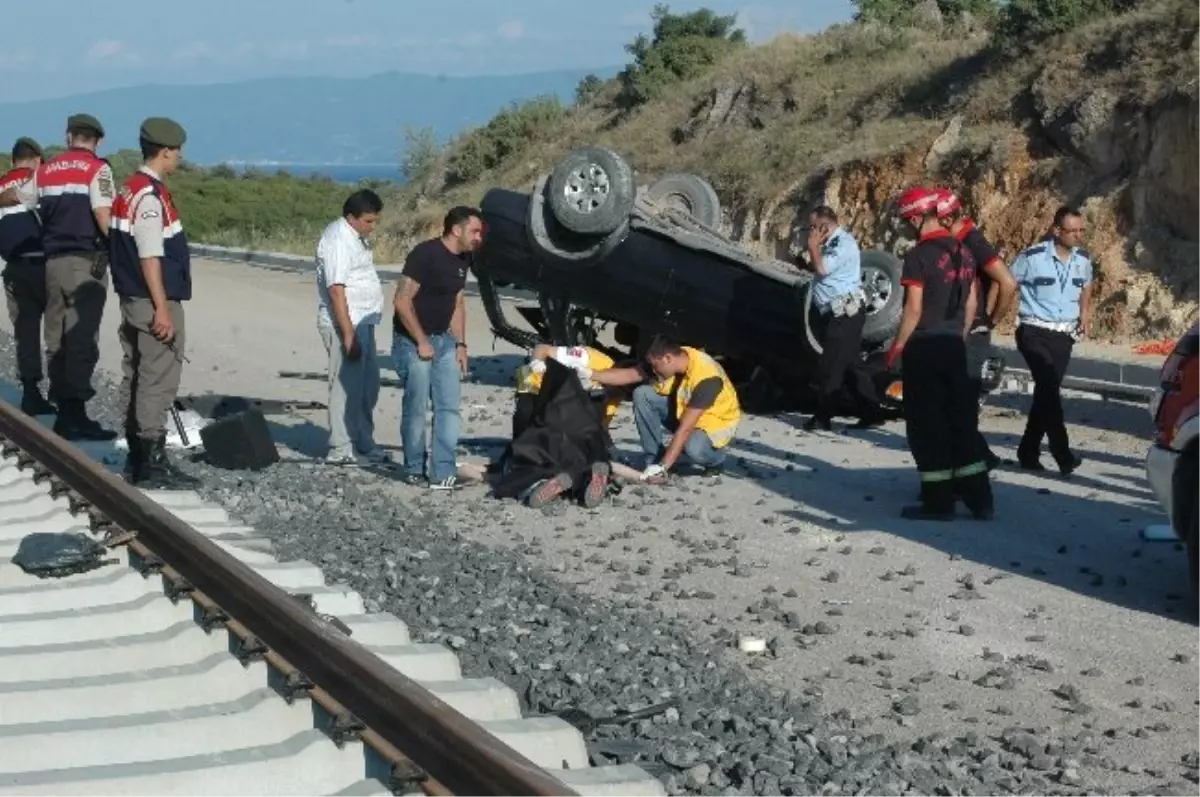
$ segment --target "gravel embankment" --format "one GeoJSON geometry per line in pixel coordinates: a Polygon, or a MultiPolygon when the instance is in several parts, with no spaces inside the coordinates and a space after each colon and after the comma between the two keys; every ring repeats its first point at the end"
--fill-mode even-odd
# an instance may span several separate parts
{"type": "MultiPolygon", "coordinates": [[[[1009,726],[996,734],[965,723],[899,743],[895,734],[936,699],[923,692],[930,679],[918,677],[891,684],[891,711],[864,716],[826,707],[821,684],[814,681],[794,694],[766,686],[726,660],[729,640],[719,635],[706,640],[687,619],[670,616],[630,589],[613,589],[610,598],[590,595],[539,566],[543,543],[535,538],[505,547],[487,547],[453,529],[431,501],[403,503],[384,490],[387,480],[363,471],[282,462],[265,473],[230,473],[199,463],[184,463],[185,470],[200,481],[195,490],[275,539],[280,559],[303,557],[322,566],[329,580],[346,582],[362,594],[372,610],[390,611],[408,623],[419,640],[445,643],[456,650],[468,676],[493,675],[516,689],[529,713],[555,713],[574,708],[598,718],[675,699],[677,704],[652,717],[626,725],[603,725],[586,736],[595,762],[635,762],[660,777],[672,794],[892,794],[1093,793],[1094,775],[1122,767],[1107,752],[1109,727],[1101,723],[1052,727],[1023,722],[1020,715],[1006,717],[1009,726]]],[[[1194,794],[1197,754],[1191,751],[1172,770],[1133,772],[1145,794],[1194,794]]],[[[1073,673],[1063,673],[1059,697],[1066,712],[1092,711],[1071,681],[1073,673]]],[[[116,386],[109,382],[91,408],[106,423],[116,423],[116,386]]],[[[1026,663],[998,661],[986,688],[1000,689],[1026,663]]],[[[521,532],[521,520],[504,520],[504,506],[479,513],[478,522],[507,524],[515,539],[521,532]]],[[[12,339],[0,336],[0,359],[12,366],[12,339]]],[[[886,680],[889,662],[868,660],[861,663],[886,680]]],[[[710,553],[723,560],[737,555],[735,535],[729,550],[710,553]]],[[[828,678],[836,679],[845,662],[830,660],[828,678]]],[[[615,545],[638,546],[631,532],[615,545]]],[[[562,522],[588,523],[581,511],[562,522]]],[[[822,620],[810,630],[820,636],[822,620]]],[[[644,575],[634,568],[627,579],[644,575]]]]}

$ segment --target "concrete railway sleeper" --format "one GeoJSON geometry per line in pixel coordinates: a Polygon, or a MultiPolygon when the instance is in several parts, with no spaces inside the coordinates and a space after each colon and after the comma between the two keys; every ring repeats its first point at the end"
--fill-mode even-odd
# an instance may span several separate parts
{"type": "Polygon", "coordinates": [[[367,614],[361,597],[344,586],[326,585],[320,568],[306,562],[277,562],[266,539],[190,491],[137,491],[9,404],[0,401],[0,751],[0,794],[82,794],[663,794],[661,783],[635,766],[590,767],[581,732],[558,717],[522,717],[515,692],[492,678],[463,678],[456,654],[441,645],[413,643],[404,622],[387,613],[367,614]],[[115,564],[59,579],[38,579],[10,562],[22,538],[31,532],[89,532],[105,539],[115,564]]]}

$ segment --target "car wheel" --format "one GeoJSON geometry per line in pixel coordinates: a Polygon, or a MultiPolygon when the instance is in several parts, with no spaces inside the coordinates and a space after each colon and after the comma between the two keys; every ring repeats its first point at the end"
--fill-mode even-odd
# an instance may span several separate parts
{"type": "Polygon", "coordinates": [[[530,246],[552,265],[582,267],[599,261],[613,251],[626,237],[629,227],[627,218],[605,237],[585,236],[565,230],[558,222],[549,208],[548,195],[548,178],[543,176],[537,183],[531,196],[525,228],[530,246]]]}
{"type": "Polygon", "coordinates": [[[1200,500],[1193,491],[1190,512],[1190,519],[1187,528],[1186,546],[1189,563],[1189,572],[1191,585],[1194,597],[1200,594],[1200,538],[1200,500]]]}
{"type": "Polygon", "coordinates": [[[645,195],[647,200],[662,206],[683,211],[702,224],[712,228],[720,227],[721,219],[721,207],[716,191],[708,181],[696,175],[684,173],[675,173],[666,175],[650,186],[645,195]]]}
{"type": "Polygon", "coordinates": [[[570,151],[551,173],[548,183],[548,201],[551,211],[558,223],[571,232],[587,235],[608,235],[625,223],[634,205],[636,190],[631,166],[620,155],[608,149],[599,147],[586,147],[570,151]]]}
{"type": "Polygon", "coordinates": [[[878,344],[890,339],[896,332],[903,307],[903,293],[900,282],[902,269],[901,260],[885,250],[864,250],[861,255],[861,286],[866,299],[866,316],[862,336],[864,342],[878,344]]]}

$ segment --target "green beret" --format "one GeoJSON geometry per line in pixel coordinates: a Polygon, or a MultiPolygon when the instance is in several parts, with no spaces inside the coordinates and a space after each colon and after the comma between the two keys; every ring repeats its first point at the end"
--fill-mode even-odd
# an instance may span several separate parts
{"type": "Polygon", "coordinates": [[[30,137],[22,136],[15,141],[13,149],[14,152],[23,146],[32,149],[40,158],[43,153],[42,149],[36,140],[30,137]]]}
{"type": "Polygon", "coordinates": [[[186,133],[182,126],[169,118],[161,117],[152,117],[145,120],[140,129],[140,139],[148,143],[171,148],[181,148],[186,140],[186,133]]]}
{"type": "Polygon", "coordinates": [[[67,127],[68,131],[79,131],[86,130],[93,131],[101,137],[105,137],[105,131],[98,119],[91,115],[82,113],[71,115],[67,121],[67,127]]]}

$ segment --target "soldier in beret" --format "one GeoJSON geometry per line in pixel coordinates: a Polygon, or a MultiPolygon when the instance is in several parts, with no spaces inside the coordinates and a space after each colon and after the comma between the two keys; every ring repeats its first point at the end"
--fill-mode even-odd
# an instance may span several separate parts
{"type": "Polygon", "coordinates": [[[42,223],[43,251],[46,259],[47,291],[45,329],[51,399],[59,406],[54,431],[68,440],[112,440],[117,434],[87,416],[86,403],[95,393],[90,382],[99,359],[99,332],[108,290],[108,254],[106,241],[115,194],[114,177],[110,164],[95,153],[106,132],[98,119],[89,114],[74,114],[67,119],[66,151],[40,164],[37,174],[38,213],[42,223]]]}
{"type": "Polygon", "coordinates": [[[180,385],[185,343],[184,303],[192,296],[189,249],[176,206],[162,179],[179,167],[186,134],[183,128],[170,118],[146,118],[139,132],[144,164],[125,183],[114,205],[109,239],[113,286],[119,298],[122,319],[119,331],[124,356],[122,394],[126,402],[125,435],[130,448],[124,474],[127,481],[149,487],[177,486],[186,479],[168,461],[165,448],[166,422],[180,385]]]}

